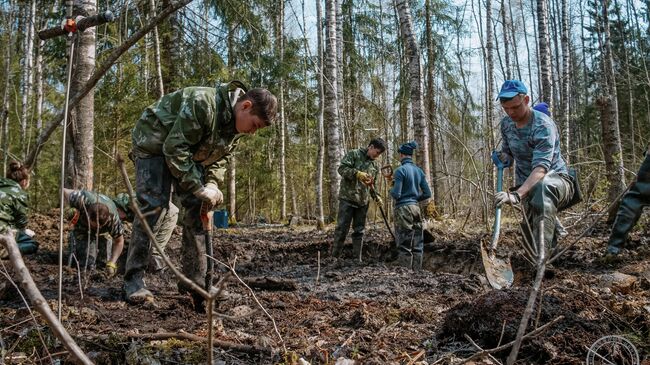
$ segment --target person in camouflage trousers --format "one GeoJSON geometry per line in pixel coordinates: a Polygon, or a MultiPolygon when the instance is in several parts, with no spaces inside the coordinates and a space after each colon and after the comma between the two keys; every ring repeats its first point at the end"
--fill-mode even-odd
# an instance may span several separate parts
{"type": "MultiPolygon", "coordinates": [[[[379,170],[376,160],[386,149],[386,142],[380,138],[370,140],[368,147],[351,150],[343,158],[337,172],[342,176],[339,194],[339,204],[336,228],[334,234],[334,241],[331,255],[337,258],[341,256],[345,240],[351,225],[353,229],[352,238],[354,257],[361,260],[365,224],[371,192],[375,192],[373,186],[379,170]]],[[[371,196],[381,205],[379,196],[375,193],[371,196]]]]}
{"type": "MultiPolygon", "coordinates": [[[[6,174],[6,178],[0,178],[0,234],[8,234],[15,230],[15,239],[21,254],[32,254],[36,252],[39,245],[33,238],[35,234],[32,230],[26,228],[28,221],[27,215],[28,205],[28,196],[26,190],[29,186],[30,182],[29,170],[20,163],[16,161],[12,161],[9,166],[6,174]]],[[[7,258],[8,254],[4,246],[0,245],[0,258],[7,258]]]]}
{"type": "Polygon", "coordinates": [[[395,201],[395,222],[396,244],[398,252],[396,264],[415,270],[420,270],[422,266],[423,252],[423,228],[422,215],[419,203],[431,198],[431,191],[423,171],[413,163],[412,156],[417,146],[417,142],[408,142],[401,145],[398,150],[400,154],[401,166],[396,169],[393,175],[388,177],[393,185],[389,192],[395,201]]]}
{"type": "Polygon", "coordinates": [[[608,241],[607,254],[612,255],[618,255],[625,244],[629,233],[639,220],[644,207],[650,206],[650,145],[648,145],[644,159],[637,174],[636,179],[622,198],[612,230],[608,241]]]}
{"type": "Polygon", "coordinates": [[[69,236],[69,245],[68,249],[69,257],[68,264],[74,267],[78,264],[81,269],[88,269],[92,270],[96,267],[103,267],[109,277],[115,276],[117,269],[117,262],[122,252],[124,245],[124,229],[117,208],[111,199],[105,195],[96,192],[85,190],[64,189],[64,199],[75,211],[71,221],[73,228],[69,236]]]}
{"type": "MultiPolygon", "coordinates": [[[[179,208],[170,201],[168,208],[162,210],[159,218],[152,230],[158,244],[164,251],[170,239],[177,222],[179,213],[179,208]]],[[[119,193],[113,200],[118,210],[120,218],[123,222],[134,222],[135,213],[131,208],[130,203],[131,199],[127,193],[119,193]]],[[[162,270],[166,267],[163,260],[151,244],[151,259],[148,267],[148,271],[153,272],[157,272],[162,270]]]]}
{"type": "Polygon", "coordinates": [[[503,142],[498,158],[505,163],[516,161],[516,187],[508,191],[495,193],[495,205],[500,206],[504,204],[522,204],[526,213],[526,220],[520,224],[524,234],[524,248],[528,257],[533,263],[537,262],[538,242],[540,235],[540,222],[544,221],[544,245],[548,256],[556,245],[559,234],[556,224],[557,212],[567,207],[572,203],[575,189],[573,179],[570,175],[565,161],[561,155],[559,134],[555,122],[545,113],[532,109],[529,105],[530,99],[525,86],[520,80],[505,80],[498,97],[507,116],[501,120],[500,127],[503,142]]]}
{"type": "MultiPolygon", "coordinates": [[[[136,193],[138,205],[147,218],[148,225],[153,228],[159,219],[161,209],[168,208],[173,187],[185,210],[183,222],[181,261],[183,273],[197,284],[204,286],[207,267],[205,232],[200,217],[202,203],[208,204],[212,208],[223,202],[223,195],[219,188],[223,182],[226,165],[241,136],[271,125],[275,117],[277,106],[277,99],[267,89],[257,88],[249,90],[240,82],[235,81],[215,87],[187,87],[166,95],[145,109],[132,132],[133,154],[136,171],[136,193]]],[[[136,216],[133,226],[133,232],[128,251],[124,284],[125,295],[128,302],[137,303],[153,300],[153,295],[144,285],[144,271],[149,262],[150,242],[143,228],[143,224],[136,216]]],[[[203,297],[191,290],[196,311],[203,311],[203,297]]],[[[188,287],[179,283],[179,292],[184,293],[191,291],[188,287]]]]}

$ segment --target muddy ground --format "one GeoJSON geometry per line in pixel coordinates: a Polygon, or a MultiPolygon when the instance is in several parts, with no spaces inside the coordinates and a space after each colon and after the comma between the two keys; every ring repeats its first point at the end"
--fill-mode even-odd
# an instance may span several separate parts
{"type": "MultiPolygon", "coordinates": [[[[523,258],[513,223],[502,228],[501,250],[511,252],[516,281],[510,290],[492,290],[484,279],[478,243],[489,238],[483,225],[459,231],[464,222],[447,220],[434,223],[435,241],[426,245],[425,271],[413,272],[384,262],[391,235],[377,222],[369,225],[366,237],[367,250],[362,265],[350,258],[336,261],[327,256],[333,230],[319,232],[308,226],[259,226],[216,230],[214,239],[215,255],[221,262],[235,263],[236,272],[244,280],[263,277],[290,280],[294,288],[252,289],[270,317],[260,310],[249,290],[232,277],[227,281],[227,297],[218,304],[217,312],[227,316],[215,321],[216,339],[230,343],[251,346],[249,353],[217,346],[214,353],[217,364],[298,364],[302,359],[312,364],[341,364],[346,359],[365,364],[454,364],[478,351],[467,339],[467,335],[486,350],[514,340],[535,273],[523,258]]],[[[529,330],[564,316],[541,334],[523,342],[517,364],[584,364],[589,346],[604,335],[623,335],[636,346],[643,364],[650,364],[650,239],[647,228],[637,229],[631,238],[631,246],[617,263],[601,260],[608,232],[603,223],[549,268],[543,283],[543,298],[531,320],[529,330]]],[[[76,269],[63,270],[63,322],[69,332],[97,364],[206,364],[206,345],[186,339],[165,337],[169,332],[207,336],[206,315],[194,313],[190,297],[178,294],[174,276],[168,271],[146,276],[147,285],[157,297],[153,305],[130,306],[122,300],[121,279],[90,273],[78,277],[76,269]]],[[[19,294],[4,277],[0,279],[0,345],[7,363],[52,363],[47,356],[63,363],[70,362],[64,348],[59,345],[38,314],[36,325],[19,294]]],[[[30,225],[43,245],[37,254],[25,258],[33,277],[52,307],[56,307],[58,271],[58,216],[53,212],[50,216],[34,215],[30,225]]],[[[176,263],[180,254],[180,228],[173,236],[167,253],[176,263]]],[[[560,244],[567,245],[579,233],[576,226],[560,244]]],[[[504,362],[510,350],[493,354],[496,360],[504,362]]],[[[474,363],[497,364],[495,360],[484,358],[474,363]]],[[[228,270],[216,265],[221,276],[228,270]]],[[[9,262],[2,263],[11,272],[9,262]]]]}

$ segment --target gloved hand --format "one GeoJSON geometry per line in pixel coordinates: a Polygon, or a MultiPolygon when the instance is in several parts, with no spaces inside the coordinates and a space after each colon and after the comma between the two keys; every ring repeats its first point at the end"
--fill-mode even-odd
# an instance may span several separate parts
{"type": "Polygon", "coordinates": [[[520,203],[521,199],[518,193],[514,192],[510,193],[510,192],[503,191],[495,194],[494,199],[495,206],[498,207],[502,206],[504,203],[512,205],[520,203]]]}
{"type": "Polygon", "coordinates": [[[368,173],[361,171],[357,171],[356,176],[356,178],[364,184],[367,185],[371,185],[372,183],[372,177],[368,173]]]}
{"type": "Polygon", "coordinates": [[[194,191],[194,195],[198,198],[204,201],[208,202],[213,206],[220,205],[223,201],[223,193],[218,189],[217,185],[212,183],[208,183],[195,192],[194,191]]]}
{"type": "Polygon", "coordinates": [[[106,264],[105,270],[107,277],[111,278],[115,276],[117,272],[117,264],[109,261],[106,264]]]}
{"type": "Polygon", "coordinates": [[[512,162],[512,156],[502,151],[498,151],[497,154],[500,161],[505,165],[510,165],[512,162]]]}
{"type": "Polygon", "coordinates": [[[33,230],[29,229],[25,229],[24,232],[28,236],[33,238],[35,236],[35,232],[33,230]]]}

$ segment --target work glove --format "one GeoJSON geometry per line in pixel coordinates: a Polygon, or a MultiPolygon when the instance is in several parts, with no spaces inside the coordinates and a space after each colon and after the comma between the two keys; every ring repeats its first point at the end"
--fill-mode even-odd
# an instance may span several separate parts
{"type": "Polygon", "coordinates": [[[372,183],[372,177],[368,173],[361,171],[357,171],[356,176],[357,179],[361,182],[366,185],[371,185],[372,183]]]}
{"type": "Polygon", "coordinates": [[[497,151],[497,154],[499,159],[505,166],[509,166],[512,162],[512,156],[502,151],[497,151]]]}
{"type": "Polygon", "coordinates": [[[35,236],[35,232],[33,230],[29,229],[25,229],[24,232],[28,236],[33,238],[35,236]]]}
{"type": "Polygon", "coordinates": [[[520,203],[521,199],[518,193],[514,192],[510,193],[510,192],[503,191],[495,194],[494,198],[494,202],[496,207],[500,207],[504,204],[508,204],[512,205],[520,203]]]}
{"type": "Polygon", "coordinates": [[[109,262],[106,263],[105,272],[107,277],[110,278],[114,277],[116,275],[117,271],[117,264],[109,261],[109,262]]]}
{"type": "Polygon", "coordinates": [[[212,183],[208,183],[202,187],[194,193],[196,197],[206,202],[208,202],[213,206],[220,205],[223,201],[223,194],[218,188],[216,184],[212,183]]]}

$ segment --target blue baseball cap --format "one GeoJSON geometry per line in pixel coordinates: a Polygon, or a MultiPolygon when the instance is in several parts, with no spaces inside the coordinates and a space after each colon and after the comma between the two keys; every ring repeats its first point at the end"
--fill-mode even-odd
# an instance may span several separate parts
{"type": "Polygon", "coordinates": [[[551,116],[550,113],[548,104],[544,102],[540,102],[542,103],[539,103],[534,106],[533,105],[533,109],[541,112],[547,115],[547,116],[551,116]]]}
{"type": "Polygon", "coordinates": [[[527,89],[525,85],[519,80],[506,80],[503,84],[497,98],[497,100],[502,98],[509,99],[519,94],[527,94],[527,89]]]}

